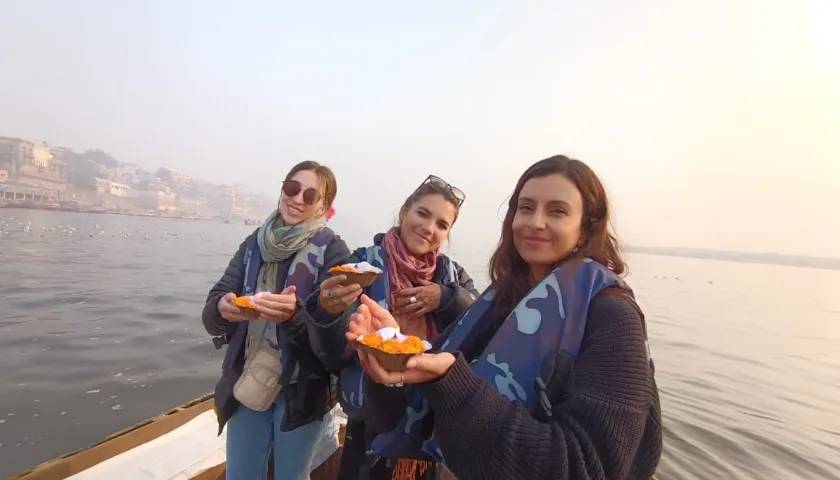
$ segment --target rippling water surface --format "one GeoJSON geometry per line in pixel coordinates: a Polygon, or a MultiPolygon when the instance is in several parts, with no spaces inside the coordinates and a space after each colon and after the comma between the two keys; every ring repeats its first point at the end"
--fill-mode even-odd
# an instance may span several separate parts
{"type": "MultiPolygon", "coordinates": [[[[209,222],[3,209],[0,218],[0,475],[8,475],[63,453],[93,444],[109,434],[212,390],[219,371],[221,353],[213,350],[199,317],[207,290],[217,280],[239,243],[253,227],[209,222]]],[[[641,255],[631,255],[631,282],[647,316],[664,415],[667,448],[659,469],[659,478],[704,478],[823,479],[840,477],[840,326],[840,271],[822,270],[641,255]]],[[[480,283],[486,285],[485,254],[460,259],[480,283]]]]}

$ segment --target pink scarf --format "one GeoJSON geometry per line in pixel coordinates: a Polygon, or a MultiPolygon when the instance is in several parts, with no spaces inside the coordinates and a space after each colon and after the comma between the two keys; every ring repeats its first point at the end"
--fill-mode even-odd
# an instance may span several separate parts
{"type": "MultiPolygon", "coordinates": [[[[411,255],[399,237],[397,229],[392,229],[382,238],[381,245],[385,251],[386,265],[388,271],[391,296],[391,305],[395,305],[394,300],[394,293],[404,289],[423,285],[421,280],[432,281],[437,264],[438,250],[429,252],[419,257],[411,255]]],[[[437,333],[434,322],[428,314],[426,318],[428,340],[433,340],[437,333]]]]}

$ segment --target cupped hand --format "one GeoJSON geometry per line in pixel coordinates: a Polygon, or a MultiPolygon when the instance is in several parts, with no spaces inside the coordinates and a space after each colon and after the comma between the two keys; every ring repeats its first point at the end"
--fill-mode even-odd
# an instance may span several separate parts
{"type": "Polygon", "coordinates": [[[278,294],[263,292],[259,295],[254,297],[254,302],[261,318],[270,322],[281,323],[288,321],[295,314],[297,307],[296,287],[293,285],[286,288],[278,294]]]}
{"type": "Polygon", "coordinates": [[[218,300],[217,305],[220,316],[224,319],[230,322],[236,322],[247,321],[256,318],[258,315],[253,310],[238,308],[234,302],[237,296],[234,292],[228,292],[218,300]]]}
{"type": "Polygon", "coordinates": [[[323,281],[320,286],[320,291],[318,299],[322,309],[327,312],[333,315],[338,315],[342,313],[353,304],[363,291],[362,287],[358,284],[343,285],[347,279],[347,275],[335,275],[323,281]]]}

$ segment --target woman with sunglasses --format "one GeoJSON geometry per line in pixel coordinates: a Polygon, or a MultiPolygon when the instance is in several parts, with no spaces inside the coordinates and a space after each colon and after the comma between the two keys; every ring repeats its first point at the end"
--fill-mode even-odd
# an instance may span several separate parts
{"type": "Polygon", "coordinates": [[[228,346],[222,368],[222,376],[215,389],[215,401],[220,431],[227,425],[227,479],[266,479],[268,457],[273,452],[275,479],[308,479],[313,456],[321,431],[335,416],[330,413],[336,402],[331,377],[311,350],[300,304],[328,275],[328,269],[347,258],[349,251],[343,241],[325,225],[337,192],[336,180],[330,168],[308,160],[294,166],[286,176],[277,208],[260,228],[246,238],[230,262],[223,276],[209,292],[203,314],[203,323],[219,348],[227,342],[228,346]],[[253,308],[240,308],[235,302],[238,296],[249,296],[253,308]]]}
{"type": "Polygon", "coordinates": [[[382,305],[394,312],[397,324],[403,333],[433,340],[471,305],[477,295],[471,279],[459,265],[440,252],[440,247],[448,237],[465,197],[463,192],[431,174],[406,200],[400,210],[398,225],[386,233],[375,236],[373,245],[357,249],[348,262],[368,262],[384,271],[371,286],[364,290],[357,284],[347,284],[347,277],[338,275],[323,282],[317,295],[313,294],[307,302],[308,324],[313,350],[330,370],[340,371],[340,402],[349,419],[342,460],[340,479],[370,478],[375,479],[391,479],[393,475],[401,479],[425,478],[426,473],[433,474],[433,463],[411,460],[369,462],[365,455],[372,432],[365,430],[362,391],[365,381],[361,366],[356,362],[355,351],[345,338],[348,316],[354,312],[363,291],[382,305]],[[417,475],[401,475],[402,471],[414,471],[417,475]]]}
{"type": "MultiPolygon", "coordinates": [[[[384,456],[416,455],[441,461],[460,479],[650,479],[663,449],[659,399],[647,342],[644,318],[629,289],[620,277],[626,267],[609,226],[609,210],[605,190],[595,173],[583,163],[560,155],[533,164],[516,183],[503,224],[500,242],[490,261],[491,285],[451,329],[441,335],[432,352],[409,359],[406,372],[386,372],[372,355],[359,350],[362,365],[373,382],[366,391],[365,403],[381,407],[378,421],[388,430],[372,441],[373,454],[384,456]],[[404,409],[393,416],[393,399],[382,386],[396,383],[414,386],[403,394],[404,409]]],[[[391,314],[364,296],[347,334],[349,340],[398,323],[391,314]]]]}

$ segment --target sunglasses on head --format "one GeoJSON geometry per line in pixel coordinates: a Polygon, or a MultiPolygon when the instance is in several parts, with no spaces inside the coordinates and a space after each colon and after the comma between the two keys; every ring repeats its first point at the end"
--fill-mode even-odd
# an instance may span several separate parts
{"type": "MultiPolygon", "coordinates": [[[[303,188],[301,183],[295,180],[283,181],[282,188],[282,193],[288,197],[294,197],[298,195],[303,188]]],[[[320,194],[317,189],[312,187],[303,190],[303,200],[304,204],[309,205],[313,204],[320,198],[320,194]]]]}
{"type": "Polygon", "coordinates": [[[463,203],[465,199],[465,193],[458,188],[450,184],[441,178],[434,175],[429,175],[421,184],[417,189],[421,188],[422,186],[427,184],[431,184],[447,189],[454,196],[458,203],[459,208],[463,203]]]}

